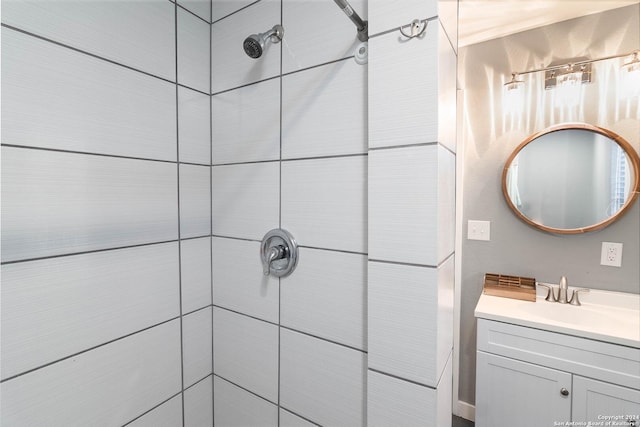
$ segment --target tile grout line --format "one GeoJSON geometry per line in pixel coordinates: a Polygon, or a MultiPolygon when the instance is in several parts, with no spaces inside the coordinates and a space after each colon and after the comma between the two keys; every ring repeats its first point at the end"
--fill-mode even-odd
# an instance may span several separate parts
{"type": "MultiPolygon", "coordinates": [[[[376,259],[372,258],[368,258],[368,262],[384,264],[388,264],[404,266],[417,267],[424,268],[437,269],[439,265],[434,265],[414,263],[395,261],[376,259]]],[[[451,256],[450,254],[445,260],[446,262],[451,256]]]]}
{"type": "MultiPolygon", "coordinates": [[[[40,257],[19,259],[1,262],[0,265],[8,265],[29,262],[43,261],[51,259],[78,256],[87,255],[97,253],[122,250],[173,243],[178,243],[185,241],[209,238],[225,239],[239,241],[259,243],[262,241],[255,239],[229,236],[225,235],[211,234],[188,237],[183,237],[174,239],[150,242],[120,246],[115,246],[106,248],[94,249],[83,251],[56,254],[40,257]]],[[[367,252],[360,252],[331,248],[327,248],[305,245],[299,245],[299,248],[325,251],[367,256],[367,252]]],[[[378,262],[397,263],[397,262],[372,259],[368,261],[378,262]]],[[[415,266],[430,267],[435,267],[426,265],[414,264],[415,266]]]]}
{"type": "MultiPolygon", "coordinates": [[[[213,0],[209,0],[209,18],[210,23],[209,28],[209,107],[208,115],[209,125],[209,149],[210,153],[209,164],[210,180],[209,197],[210,219],[210,234],[213,235],[213,110],[212,105],[213,101],[212,90],[212,82],[213,76],[212,72],[213,62],[213,0]]],[[[214,367],[214,311],[213,306],[214,284],[213,278],[214,274],[213,261],[213,237],[210,237],[209,248],[210,252],[209,256],[210,276],[210,299],[212,308],[211,311],[211,367],[212,381],[211,385],[212,389],[211,412],[212,427],[215,427],[215,390],[214,367]]]]}
{"type": "Polygon", "coordinates": [[[335,64],[339,62],[346,61],[354,58],[354,55],[349,56],[306,67],[298,70],[292,71],[286,73],[282,73],[269,77],[237,86],[214,92],[212,87],[212,96],[215,96],[230,92],[248,87],[269,81],[279,78],[287,77],[293,75],[325,66],[335,64]]]}
{"type": "MultiPolygon", "coordinates": [[[[57,45],[57,46],[71,50],[77,53],[83,54],[96,59],[139,73],[158,79],[171,84],[175,84],[176,82],[172,80],[150,72],[122,63],[76,47],[31,32],[5,23],[1,23],[0,26],[37,39],[43,41],[57,45]]],[[[184,84],[178,83],[179,86],[205,95],[210,95],[210,94],[196,88],[184,84]]]]}
{"type": "Polygon", "coordinates": [[[288,412],[304,420],[313,426],[322,427],[321,425],[311,420],[310,419],[282,406],[280,406],[280,409],[284,411],[288,412]]]}
{"type": "MultiPolygon", "coordinates": [[[[206,23],[210,25],[211,23],[212,22],[208,21],[186,7],[180,4],[178,3],[180,2],[175,2],[179,9],[181,9],[195,17],[206,23]]],[[[172,0],[168,0],[170,1],[172,0]]]]}
{"type": "Polygon", "coordinates": [[[412,148],[417,147],[432,146],[436,146],[441,145],[437,140],[432,142],[427,142],[408,144],[395,145],[387,146],[373,147],[369,147],[369,151],[378,151],[398,149],[412,148]]]}
{"type": "Polygon", "coordinates": [[[184,318],[185,317],[198,312],[203,311],[209,308],[212,308],[213,310],[213,304],[209,304],[195,309],[188,312],[183,313],[184,318]]]}
{"type": "Polygon", "coordinates": [[[320,426],[320,425],[297,413],[292,410],[275,403],[243,386],[240,385],[222,376],[215,374],[212,375],[218,378],[262,400],[274,406],[278,409],[281,409],[294,415],[306,421],[315,426],[320,426]]]}
{"type": "Polygon", "coordinates": [[[79,351],[52,361],[46,363],[0,380],[0,383],[4,383],[15,379],[25,375],[33,373],[42,369],[64,361],[81,355],[108,345],[113,343],[130,337],[136,335],[179,319],[181,316],[174,316],[174,317],[129,333],[79,351]]]}
{"type": "Polygon", "coordinates": [[[351,345],[331,340],[331,339],[322,337],[302,330],[296,329],[292,327],[281,325],[279,323],[261,318],[232,309],[224,306],[213,304],[213,309],[218,309],[244,317],[268,324],[282,329],[303,335],[328,343],[340,346],[364,354],[368,354],[368,351],[355,347],[351,345]]]}
{"type": "MultiPolygon", "coordinates": [[[[116,61],[66,44],[31,32],[5,23],[1,23],[0,26],[12,30],[35,38],[39,40],[54,44],[61,47],[92,57],[92,58],[101,60],[145,75],[158,79],[171,84],[175,84],[176,82],[166,78],[116,61]]],[[[199,90],[192,88],[188,88],[197,91],[199,90]]]]}
{"type": "Polygon", "coordinates": [[[176,154],[177,164],[176,168],[177,190],[177,218],[178,248],[178,278],[180,325],[180,356],[181,378],[181,391],[182,417],[182,427],[185,427],[185,407],[184,384],[184,329],[182,297],[182,253],[181,230],[181,225],[180,186],[180,152],[179,145],[180,141],[179,134],[180,125],[179,114],[179,100],[178,71],[179,67],[178,62],[178,47],[179,43],[178,38],[178,7],[177,2],[174,5],[174,34],[175,81],[176,79],[175,88],[176,134],[176,154]]]}
{"type": "Polygon", "coordinates": [[[430,386],[416,381],[405,378],[386,372],[373,368],[369,367],[366,369],[371,372],[372,372],[402,381],[415,385],[433,390],[437,390],[437,386],[435,387],[430,386]]]}
{"type": "Polygon", "coordinates": [[[137,416],[124,424],[123,423],[123,427],[125,427],[136,421],[163,405],[181,394],[181,392],[177,392],[166,399],[162,401],[158,404],[154,406],[150,409],[137,416]]]}
{"type": "Polygon", "coordinates": [[[262,0],[256,0],[251,3],[242,7],[241,8],[230,13],[220,18],[215,21],[213,21],[213,11],[211,14],[211,18],[212,24],[217,23],[237,13],[249,8],[250,7],[262,0]]]}
{"type": "MultiPolygon", "coordinates": [[[[29,262],[41,261],[58,258],[77,256],[86,255],[96,253],[130,249],[149,246],[166,244],[169,243],[176,243],[180,241],[177,239],[176,239],[144,243],[129,245],[105,248],[84,251],[56,254],[47,256],[31,258],[20,259],[8,261],[3,261],[0,265],[8,265],[29,262]]],[[[202,236],[198,237],[192,237],[191,240],[201,238],[208,237],[210,236],[202,236]]]]}
{"type": "MultiPolygon", "coordinates": [[[[7,148],[42,151],[89,156],[103,157],[115,159],[120,159],[142,161],[154,162],[172,164],[178,163],[178,161],[170,160],[147,158],[138,157],[113,154],[99,153],[54,148],[22,145],[2,143],[1,146],[7,148]]],[[[205,166],[207,165],[193,164],[197,166],[205,166]]]]}
{"type": "MultiPolygon", "coordinates": [[[[279,184],[279,228],[282,228],[282,213],[283,207],[282,202],[283,184],[282,179],[283,175],[282,171],[283,167],[282,155],[283,151],[283,64],[283,46],[284,42],[281,42],[279,48],[280,55],[279,86],[279,184]]],[[[278,348],[277,404],[277,423],[279,427],[281,423],[280,416],[281,394],[282,347],[281,326],[282,298],[282,280],[279,276],[278,281],[278,348]]],[[[283,25],[283,1],[280,1],[280,25],[283,25]]]]}

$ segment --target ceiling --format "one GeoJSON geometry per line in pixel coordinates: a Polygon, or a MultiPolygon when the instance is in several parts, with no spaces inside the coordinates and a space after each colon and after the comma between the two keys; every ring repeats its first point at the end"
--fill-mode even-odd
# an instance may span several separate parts
{"type": "Polygon", "coordinates": [[[640,0],[513,0],[459,0],[459,46],[469,45],[570,19],[638,3],[640,0]]]}

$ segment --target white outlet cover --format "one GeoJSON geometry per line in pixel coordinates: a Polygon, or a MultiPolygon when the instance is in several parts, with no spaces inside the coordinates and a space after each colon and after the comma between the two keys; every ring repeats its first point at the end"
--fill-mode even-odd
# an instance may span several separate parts
{"type": "Polygon", "coordinates": [[[601,257],[601,265],[618,267],[622,267],[621,266],[623,247],[623,243],[607,242],[602,242],[601,257]]]}

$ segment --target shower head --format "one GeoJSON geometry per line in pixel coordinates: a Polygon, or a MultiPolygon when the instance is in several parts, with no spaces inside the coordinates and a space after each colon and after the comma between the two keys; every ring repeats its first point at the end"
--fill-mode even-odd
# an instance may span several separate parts
{"type": "Polygon", "coordinates": [[[273,43],[279,43],[282,39],[284,35],[284,28],[280,25],[276,25],[271,29],[264,33],[250,35],[243,41],[243,47],[246,54],[251,58],[256,59],[262,56],[263,50],[267,39],[273,43]]]}

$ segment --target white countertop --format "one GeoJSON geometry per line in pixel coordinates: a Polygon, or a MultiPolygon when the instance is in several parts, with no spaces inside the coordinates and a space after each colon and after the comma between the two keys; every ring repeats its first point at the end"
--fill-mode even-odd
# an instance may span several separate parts
{"type": "MultiPolygon", "coordinates": [[[[539,287],[536,302],[525,301],[486,295],[481,296],[475,310],[476,317],[540,329],[613,343],[632,347],[640,348],[640,295],[591,289],[589,293],[580,293],[581,306],[545,301],[546,289],[539,287]]],[[[570,296],[574,288],[570,286],[568,294],[570,296]]]]}

